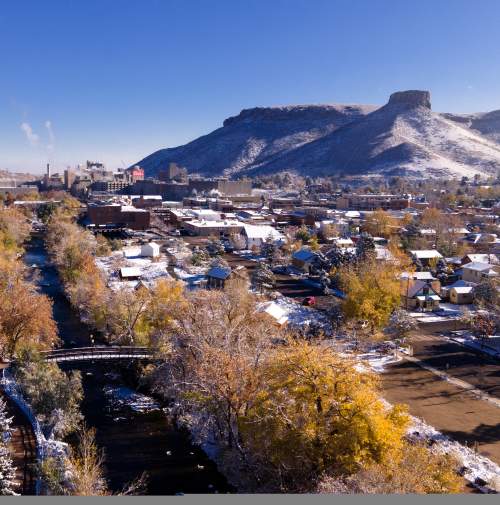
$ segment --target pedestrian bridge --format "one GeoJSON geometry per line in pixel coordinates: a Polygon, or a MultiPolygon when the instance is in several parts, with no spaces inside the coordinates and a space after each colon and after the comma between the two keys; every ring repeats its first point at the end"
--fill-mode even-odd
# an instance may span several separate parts
{"type": "Polygon", "coordinates": [[[41,353],[45,360],[51,362],[66,362],[102,360],[133,359],[147,359],[152,360],[155,356],[155,350],[147,347],[121,346],[93,346],[91,347],[84,347],[56,349],[48,351],[44,351],[41,353]]]}

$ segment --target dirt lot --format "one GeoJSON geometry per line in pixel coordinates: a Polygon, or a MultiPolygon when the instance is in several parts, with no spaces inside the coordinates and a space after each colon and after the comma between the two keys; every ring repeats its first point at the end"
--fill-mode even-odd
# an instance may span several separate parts
{"type": "MultiPolygon", "coordinates": [[[[480,452],[500,465],[500,409],[488,402],[478,399],[462,389],[438,377],[431,372],[423,369],[416,364],[404,361],[389,367],[382,377],[384,395],[388,401],[408,404],[411,414],[422,418],[429,424],[459,442],[473,446],[477,443],[480,452]]],[[[446,340],[435,334],[416,334],[412,339],[413,355],[428,365],[443,371],[452,376],[467,382],[493,396],[500,397],[500,362],[487,356],[446,340]]]]}
{"type": "Polygon", "coordinates": [[[414,337],[412,341],[414,356],[428,365],[443,371],[457,378],[469,383],[493,396],[500,398],[500,361],[483,354],[467,348],[434,335],[422,335],[414,337]]]}
{"type": "Polygon", "coordinates": [[[477,443],[481,454],[500,464],[500,409],[485,401],[477,399],[462,389],[439,378],[435,375],[413,363],[404,361],[387,368],[386,372],[381,375],[383,387],[383,395],[390,403],[405,403],[409,405],[411,414],[421,418],[441,432],[462,443],[471,446],[477,443]]]}

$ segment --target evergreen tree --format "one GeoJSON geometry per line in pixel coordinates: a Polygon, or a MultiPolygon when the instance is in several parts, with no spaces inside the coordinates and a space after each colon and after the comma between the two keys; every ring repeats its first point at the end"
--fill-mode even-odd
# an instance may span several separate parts
{"type": "Polygon", "coordinates": [[[356,245],[356,256],[358,260],[363,261],[375,257],[375,243],[372,236],[367,233],[361,233],[358,241],[356,245]]]}
{"type": "Polygon", "coordinates": [[[270,234],[263,243],[261,247],[261,254],[268,260],[270,264],[273,264],[278,254],[278,248],[271,234],[270,234]]]}
{"type": "Polygon", "coordinates": [[[337,244],[333,244],[335,245],[326,253],[326,258],[328,262],[328,270],[331,270],[333,268],[338,268],[347,263],[350,259],[350,255],[342,250],[337,244]]]}
{"type": "Polygon", "coordinates": [[[252,274],[252,282],[255,287],[261,291],[263,290],[263,288],[268,286],[272,287],[275,282],[275,278],[273,273],[267,264],[263,263],[259,263],[257,267],[252,274]]]}

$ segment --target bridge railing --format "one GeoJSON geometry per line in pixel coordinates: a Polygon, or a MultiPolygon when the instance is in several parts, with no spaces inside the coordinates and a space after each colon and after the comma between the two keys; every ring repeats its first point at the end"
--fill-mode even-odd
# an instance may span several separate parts
{"type": "Polygon", "coordinates": [[[129,358],[140,357],[147,358],[155,356],[155,350],[147,347],[125,346],[95,346],[91,347],[86,347],[54,349],[49,351],[44,351],[40,354],[48,361],[65,361],[82,359],[105,358],[129,358]]]}

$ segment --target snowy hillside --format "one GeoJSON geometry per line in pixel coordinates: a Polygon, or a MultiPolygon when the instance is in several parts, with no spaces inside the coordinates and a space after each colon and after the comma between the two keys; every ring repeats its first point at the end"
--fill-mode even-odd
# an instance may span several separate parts
{"type": "Polygon", "coordinates": [[[406,91],[392,94],[387,104],[382,107],[355,105],[332,105],[298,106],[246,109],[236,116],[227,119],[222,127],[181,147],[160,150],[138,162],[146,171],[147,175],[154,175],[159,168],[173,161],[187,167],[189,171],[209,175],[224,175],[271,173],[287,170],[295,171],[304,175],[363,174],[405,175],[419,177],[454,177],[495,174],[500,170],[500,145],[496,141],[500,136],[500,111],[485,114],[469,115],[440,114],[432,111],[429,91],[406,91]]]}
{"type": "Polygon", "coordinates": [[[145,170],[147,175],[155,175],[160,167],[165,166],[172,161],[188,168],[190,172],[209,174],[232,174],[280,156],[280,155],[323,136],[348,123],[361,117],[374,110],[374,106],[322,105],[292,106],[246,109],[236,116],[226,119],[222,127],[183,146],[159,150],[138,162],[145,170]]]}
{"type": "Polygon", "coordinates": [[[500,110],[496,110],[491,112],[470,114],[454,114],[446,113],[441,115],[444,117],[460,124],[477,132],[478,133],[483,135],[493,142],[500,144],[500,110]]]}

